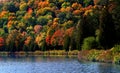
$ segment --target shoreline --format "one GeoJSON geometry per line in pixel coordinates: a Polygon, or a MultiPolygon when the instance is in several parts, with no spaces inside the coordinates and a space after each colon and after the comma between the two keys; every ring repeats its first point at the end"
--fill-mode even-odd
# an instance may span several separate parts
{"type": "Polygon", "coordinates": [[[67,51],[61,50],[57,50],[43,51],[28,52],[21,51],[19,52],[12,52],[14,53],[8,52],[0,52],[0,56],[50,56],[55,57],[53,56],[60,57],[65,57],[63,56],[72,57],[77,57],[79,61],[83,61],[96,62],[108,63],[112,63],[115,64],[120,65],[120,53],[114,53],[110,50],[97,50],[94,49],[90,50],[82,50],[80,51],[76,50],[65,52],[67,51]]]}
{"type": "Polygon", "coordinates": [[[118,52],[114,53],[114,52],[111,51],[113,50],[97,50],[93,49],[91,50],[87,50],[79,51],[78,56],[79,61],[85,61],[98,62],[107,63],[111,63],[115,64],[120,65],[120,53],[118,52]]]}
{"type": "Polygon", "coordinates": [[[78,52],[80,51],[76,50],[70,51],[67,52],[63,50],[52,50],[50,51],[42,51],[28,52],[21,51],[19,52],[0,52],[0,56],[8,56],[12,55],[19,56],[76,56],[77,57],[78,56],[78,52]]]}

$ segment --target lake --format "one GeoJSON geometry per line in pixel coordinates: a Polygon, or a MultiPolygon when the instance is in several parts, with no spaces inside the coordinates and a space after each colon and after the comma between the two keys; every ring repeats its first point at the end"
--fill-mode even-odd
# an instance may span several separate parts
{"type": "Polygon", "coordinates": [[[65,57],[49,56],[23,56],[19,57],[21,56],[8,56],[10,57],[6,56],[7,57],[3,56],[2,56],[1,58],[0,56],[0,73],[120,73],[120,67],[119,65],[111,64],[104,63],[90,62],[83,62],[77,61],[79,60],[75,57],[65,57]]]}

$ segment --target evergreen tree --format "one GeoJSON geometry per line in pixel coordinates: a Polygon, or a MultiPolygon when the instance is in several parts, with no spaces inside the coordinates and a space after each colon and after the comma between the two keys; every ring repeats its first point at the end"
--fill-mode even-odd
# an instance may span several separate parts
{"type": "Polygon", "coordinates": [[[81,18],[78,22],[76,26],[77,33],[76,40],[76,48],[79,50],[82,48],[80,47],[82,43],[84,35],[84,18],[81,14],[81,18]]]}
{"type": "Polygon", "coordinates": [[[45,41],[44,39],[41,47],[41,51],[46,51],[46,47],[47,45],[45,41]]]}
{"type": "Polygon", "coordinates": [[[69,51],[70,42],[70,38],[67,34],[64,39],[64,43],[63,48],[65,51],[69,51]]]}
{"type": "Polygon", "coordinates": [[[75,50],[76,48],[75,35],[75,30],[74,32],[73,30],[72,35],[70,38],[70,50],[75,50]]]}
{"type": "MultiPolygon", "coordinates": [[[[111,11],[113,20],[114,20],[115,27],[116,33],[116,40],[117,38],[116,42],[119,43],[120,43],[120,19],[119,21],[120,17],[120,0],[114,0],[113,2],[113,6],[115,6],[113,10],[111,11]]],[[[109,7],[112,8],[114,7],[109,7]]]]}
{"type": "Polygon", "coordinates": [[[111,48],[114,44],[115,40],[115,32],[113,20],[111,15],[108,11],[108,8],[106,7],[105,6],[102,10],[100,17],[100,23],[99,27],[100,31],[99,38],[100,46],[101,44],[102,48],[107,49],[111,48]]]}

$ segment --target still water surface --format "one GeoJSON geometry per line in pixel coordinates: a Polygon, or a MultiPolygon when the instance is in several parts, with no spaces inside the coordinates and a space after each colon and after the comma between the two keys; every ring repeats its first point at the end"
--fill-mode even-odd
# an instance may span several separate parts
{"type": "Polygon", "coordinates": [[[0,57],[0,73],[120,73],[120,67],[119,65],[109,64],[104,63],[90,62],[79,62],[77,58],[63,57],[50,57],[37,56],[21,57],[17,57],[13,56],[15,57],[0,57]]]}

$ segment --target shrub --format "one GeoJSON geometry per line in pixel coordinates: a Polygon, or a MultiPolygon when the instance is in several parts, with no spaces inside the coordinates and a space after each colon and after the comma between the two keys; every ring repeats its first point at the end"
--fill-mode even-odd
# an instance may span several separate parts
{"type": "Polygon", "coordinates": [[[116,64],[120,64],[120,54],[115,56],[114,57],[113,62],[116,64]]]}
{"type": "Polygon", "coordinates": [[[70,51],[69,50],[68,55],[78,55],[78,50],[72,50],[74,51],[70,51]]]}
{"type": "Polygon", "coordinates": [[[88,56],[88,60],[93,61],[97,61],[97,57],[101,54],[102,51],[98,50],[94,50],[94,49],[90,51],[88,56]]]}
{"type": "Polygon", "coordinates": [[[84,39],[82,47],[82,50],[89,50],[96,47],[97,46],[96,43],[95,37],[88,37],[84,39]]]}
{"type": "Polygon", "coordinates": [[[117,52],[120,52],[120,45],[116,45],[110,50],[115,53],[117,52]]]}
{"type": "MultiPolygon", "coordinates": [[[[111,63],[113,59],[113,53],[109,50],[103,51],[105,50],[101,50],[101,52],[97,58],[95,59],[98,61],[102,62],[111,63]]],[[[99,49],[99,51],[100,51],[100,50],[99,49]]]]}

